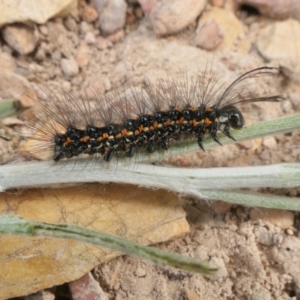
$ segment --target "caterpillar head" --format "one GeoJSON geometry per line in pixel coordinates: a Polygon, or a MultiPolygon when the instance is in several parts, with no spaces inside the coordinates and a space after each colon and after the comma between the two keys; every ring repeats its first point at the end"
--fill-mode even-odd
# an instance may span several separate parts
{"type": "Polygon", "coordinates": [[[244,118],[240,110],[234,106],[228,106],[221,109],[220,114],[223,118],[226,118],[228,123],[231,128],[236,129],[240,129],[244,126],[245,122],[244,118]]]}

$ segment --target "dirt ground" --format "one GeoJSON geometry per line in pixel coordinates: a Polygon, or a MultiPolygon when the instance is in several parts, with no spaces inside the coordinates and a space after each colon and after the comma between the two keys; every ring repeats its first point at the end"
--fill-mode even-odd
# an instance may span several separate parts
{"type": "MultiPolygon", "coordinates": [[[[300,299],[300,265],[299,214],[243,207],[220,202],[214,203],[179,195],[179,199],[186,211],[191,228],[191,233],[179,239],[156,246],[162,249],[201,259],[221,268],[217,277],[209,277],[160,268],[147,262],[126,256],[114,259],[95,268],[92,273],[110,299],[186,299],[190,300],[205,299],[249,299],[254,300],[267,299],[300,299]],[[272,222],[272,216],[277,213],[283,221],[288,220],[287,226],[272,222]],[[260,217],[256,217],[256,212],[260,213],[260,217]]],[[[77,95],[84,88],[96,88],[104,92],[129,84],[140,85],[148,78],[156,78],[166,73],[170,76],[176,76],[183,71],[193,74],[203,70],[208,62],[213,64],[213,68],[219,72],[225,81],[230,82],[244,72],[263,65],[274,66],[280,65],[279,61],[265,61],[258,52],[254,42],[265,22],[248,12],[240,14],[240,19],[248,28],[244,37],[252,46],[247,51],[239,50],[239,44],[220,51],[210,52],[189,45],[196,27],[195,23],[179,33],[164,37],[160,37],[155,34],[148,20],[142,17],[131,24],[127,24],[124,30],[124,37],[109,47],[100,50],[94,45],[89,45],[87,52],[82,56],[88,63],[81,67],[81,71],[70,79],[63,74],[55,55],[40,59],[35,55],[13,57],[19,67],[19,73],[30,81],[51,87],[59,86],[77,95]]],[[[283,162],[298,162],[300,157],[300,135],[298,131],[288,134],[282,134],[269,138],[216,148],[205,153],[198,151],[188,157],[191,165],[198,167],[222,167],[256,165],[266,165],[283,162]]],[[[288,99],[279,104],[270,103],[252,104],[244,109],[248,124],[298,112],[300,105],[297,96],[300,92],[300,87],[296,81],[289,80],[283,84],[283,80],[272,83],[257,80],[257,92],[263,91],[267,86],[271,93],[282,93],[288,99]]],[[[73,31],[66,28],[66,19],[57,19],[44,24],[48,29],[48,39],[46,43],[50,49],[56,41],[56,36],[61,36],[59,43],[66,48],[79,47],[82,31],[76,27],[73,31]]],[[[55,288],[56,299],[70,299],[70,295],[65,286],[55,288]]],[[[10,145],[5,154],[6,162],[13,161],[18,154],[14,146],[10,145]]],[[[266,192],[298,196],[300,190],[270,190],[266,192]]],[[[87,30],[92,32],[97,30],[91,26],[87,30]]]]}

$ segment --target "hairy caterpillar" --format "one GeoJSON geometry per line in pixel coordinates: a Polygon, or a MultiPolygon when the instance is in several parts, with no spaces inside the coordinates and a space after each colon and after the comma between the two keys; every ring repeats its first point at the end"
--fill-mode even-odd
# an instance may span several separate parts
{"type": "Polygon", "coordinates": [[[158,81],[155,85],[148,82],[143,89],[137,89],[132,87],[124,93],[116,92],[109,95],[96,95],[96,103],[92,104],[82,98],[76,98],[65,92],[46,91],[48,102],[41,101],[39,104],[40,110],[36,121],[29,121],[29,126],[38,132],[31,138],[47,143],[52,151],[52,158],[55,162],[81,155],[96,155],[109,162],[115,153],[120,153],[128,157],[134,156],[137,151],[143,150],[151,153],[158,149],[167,150],[170,146],[170,142],[186,136],[195,138],[200,148],[204,151],[203,142],[205,136],[210,135],[216,143],[221,144],[217,136],[217,131],[221,132],[231,139],[235,140],[229,129],[241,129],[244,125],[244,117],[237,105],[243,103],[270,101],[275,103],[283,99],[280,95],[261,96],[257,97],[248,91],[249,79],[260,76],[273,76],[278,74],[278,68],[262,67],[246,72],[227,86],[221,84],[214,75],[200,74],[189,81],[186,77],[183,81],[170,79],[158,81]]]}

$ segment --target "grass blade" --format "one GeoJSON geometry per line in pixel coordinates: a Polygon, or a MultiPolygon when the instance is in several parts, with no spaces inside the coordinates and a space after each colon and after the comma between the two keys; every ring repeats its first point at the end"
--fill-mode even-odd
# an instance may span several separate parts
{"type": "Polygon", "coordinates": [[[210,268],[208,264],[188,257],[185,257],[167,252],[154,248],[141,245],[116,236],[111,235],[72,225],[55,224],[51,224],[26,220],[14,215],[2,215],[0,217],[0,233],[28,236],[48,236],[58,238],[72,239],[105,247],[147,260],[162,266],[166,266],[178,268],[182,270],[209,275],[213,274],[218,270],[214,268],[210,268]]]}

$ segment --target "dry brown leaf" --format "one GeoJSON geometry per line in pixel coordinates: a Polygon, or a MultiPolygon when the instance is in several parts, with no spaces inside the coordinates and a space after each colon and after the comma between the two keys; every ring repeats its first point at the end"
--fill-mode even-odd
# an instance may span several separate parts
{"type": "MultiPolygon", "coordinates": [[[[0,212],[15,214],[27,219],[52,223],[67,223],[113,234],[144,244],[152,244],[168,240],[188,232],[189,226],[185,219],[185,213],[179,205],[175,194],[162,190],[151,190],[128,185],[107,184],[107,185],[95,184],[58,189],[38,189],[20,192],[19,194],[7,193],[2,193],[0,199],[0,212]]],[[[0,235],[0,262],[1,266],[0,279],[1,299],[29,294],[42,289],[74,280],[80,277],[100,263],[119,255],[111,250],[72,240],[68,240],[45,237],[32,237],[0,235]]]]}

